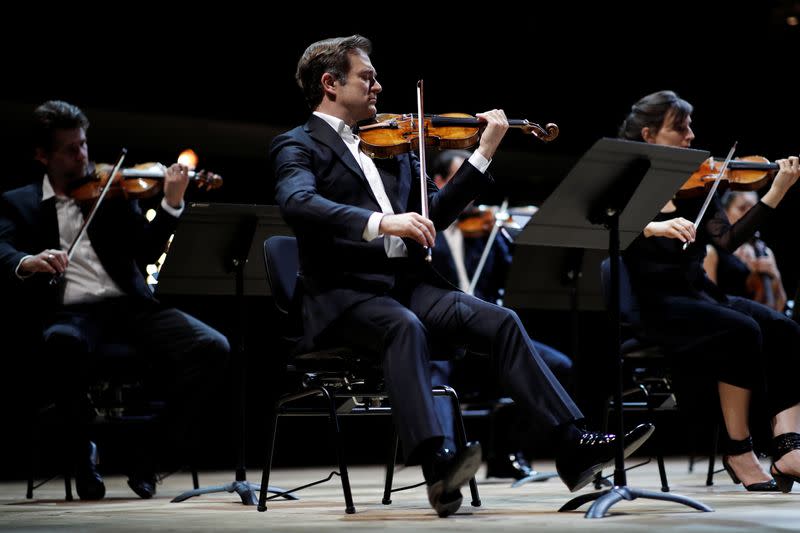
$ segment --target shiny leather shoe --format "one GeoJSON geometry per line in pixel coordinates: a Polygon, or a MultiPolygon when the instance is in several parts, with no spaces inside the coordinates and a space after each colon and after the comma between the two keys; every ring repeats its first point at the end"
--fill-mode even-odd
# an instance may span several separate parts
{"type": "Polygon", "coordinates": [[[491,459],[487,463],[487,469],[486,478],[511,478],[518,480],[531,476],[534,472],[530,464],[521,452],[510,453],[491,459]]]}
{"type": "Polygon", "coordinates": [[[774,478],[768,481],[753,483],[746,485],[743,484],[729,463],[729,457],[733,455],[739,455],[753,451],[753,444],[752,437],[748,436],[746,439],[737,441],[732,440],[728,440],[727,450],[727,454],[723,456],[722,460],[723,466],[735,484],[742,484],[747,491],[772,492],[776,492],[780,490],[774,478]]]}
{"type": "MultiPolygon", "coordinates": [[[[568,450],[560,454],[556,459],[556,468],[559,476],[572,493],[587,485],[594,478],[595,474],[614,464],[615,447],[618,438],[616,435],[591,432],[583,432],[577,443],[567,443],[568,450]]],[[[648,423],[637,426],[624,436],[624,457],[626,458],[634,452],[648,439],[655,429],[653,424],[648,423]]]]}
{"type": "Polygon", "coordinates": [[[156,493],[156,476],[151,474],[140,475],[138,474],[129,476],[127,483],[133,492],[143,499],[151,499],[156,493]]]}
{"type": "Polygon", "coordinates": [[[428,498],[431,506],[437,513],[439,517],[445,517],[456,512],[460,508],[462,501],[462,496],[459,489],[473,477],[480,466],[482,461],[481,447],[479,443],[468,443],[465,448],[456,453],[445,449],[437,453],[429,467],[423,469],[426,478],[428,498]]]}
{"type": "Polygon", "coordinates": [[[90,441],[88,444],[88,456],[82,456],[76,464],[75,471],[75,481],[76,491],[80,499],[85,500],[101,500],[105,495],[106,490],[103,479],[96,469],[98,462],[98,453],[96,444],[90,441]]]}

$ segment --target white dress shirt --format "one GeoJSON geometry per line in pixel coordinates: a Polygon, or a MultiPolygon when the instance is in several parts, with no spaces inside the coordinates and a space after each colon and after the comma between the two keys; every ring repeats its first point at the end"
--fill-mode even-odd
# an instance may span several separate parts
{"type": "Polygon", "coordinates": [[[443,231],[444,237],[449,246],[456,270],[458,278],[458,288],[467,293],[471,281],[467,273],[465,263],[464,237],[462,231],[458,226],[456,221],[443,231]]]}

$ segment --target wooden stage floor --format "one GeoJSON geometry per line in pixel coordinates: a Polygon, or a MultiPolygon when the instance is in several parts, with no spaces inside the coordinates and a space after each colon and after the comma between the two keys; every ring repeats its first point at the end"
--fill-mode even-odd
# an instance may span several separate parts
{"type": "MultiPolygon", "coordinates": [[[[649,500],[623,501],[612,507],[610,516],[600,519],[584,519],[586,506],[575,512],[558,513],[557,509],[572,496],[558,479],[513,488],[504,480],[483,480],[483,469],[478,476],[482,507],[470,507],[467,496],[459,514],[440,520],[428,505],[424,487],[396,493],[390,506],[381,505],[383,470],[378,466],[354,466],[350,473],[357,513],[345,515],[339,478],[299,492],[300,501],[271,501],[267,511],[259,514],[254,507],[243,506],[236,494],[220,493],[193,498],[182,503],[170,503],[170,499],[191,486],[189,474],[174,474],[158,486],[158,494],[153,500],[141,500],[132,493],[121,476],[106,477],[107,497],[99,502],[64,502],[63,483],[59,478],[36,490],[34,501],[24,499],[24,481],[0,482],[0,531],[258,531],[454,531],[527,531],[545,528],[548,532],[581,530],[604,531],[717,531],[800,530],[800,488],[796,485],[792,494],[770,493],[748,493],[739,485],[733,485],[726,473],[717,474],[714,487],[705,487],[704,461],[698,463],[694,473],[688,473],[686,458],[669,458],[666,465],[673,492],[691,497],[715,508],[713,513],[702,513],[678,504],[649,500]]],[[[325,476],[331,469],[281,469],[274,472],[272,484],[288,488],[325,476]]],[[[629,487],[659,491],[657,470],[654,462],[628,473],[629,487]]],[[[231,472],[200,472],[200,486],[223,485],[234,479],[231,472]]],[[[395,476],[395,487],[422,481],[419,468],[398,469],[395,476]]],[[[535,465],[542,471],[553,470],[553,462],[539,461],[535,465]]],[[[250,470],[251,482],[260,478],[260,471],[250,470]]],[[[591,491],[587,487],[577,494],[591,491]]]]}

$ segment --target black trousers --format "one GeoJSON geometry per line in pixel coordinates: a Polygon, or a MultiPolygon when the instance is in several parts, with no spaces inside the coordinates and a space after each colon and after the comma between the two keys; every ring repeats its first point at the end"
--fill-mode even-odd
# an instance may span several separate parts
{"type": "Polygon", "coordinates": [[[800,372],[800,326],[784,315],[756,302],[744,298],[729,296],[726,301],[719,302],[709,297],[685,295],[668,295],[648,302],[641,307],[646,336],[668,348],[675,354],[675,362],[680,372],[702,373],[715,380],[748,389],[761,398],[770,417],[800,402],[800,386],[796,383],[800,372]]]}
{"type": "Polygon", "coordinates": [[[457,291],[440,288],[426,283],[401,283],[393,294],[377,296],[352,307],[333,323],[329,332],[332,338],[375,352],[382,357],[384,377],[392,404],[394,422],[403,445],[406,464],[417,464],[422,444],[441,443],[445,434],[437,417],[431,392],[430,359],[430,339],[458,346],[467,346],[475,352],[489,354],[495,376],[501,386],[539,428],[552,428],[583,418],[582,414],[537,352],[518,317],[514,312],[457,291]]]}
{"type": "Polygon", "coordinates": [[[87,388],[96,373],[93,369],[99,364],[97,346],[103,343],[125,343],[137,348],[137,361],[146,367],[149,380],[167,393],[167,411],[163,426],[168,429],[167,439],[175,446],[189,444],[197,427],[198,419],[205,414],[210,387],[215,384],[227,367],[230,349],[227,339],[220,333],[186,313],[152,302],[120,297],[93,303],[64,306],[48,320],[42,333],[43,351],[56,396],[56,404],[61,414],[72,444],[80,454],[88,438],[84,422],[88,408],[87,388]]]}

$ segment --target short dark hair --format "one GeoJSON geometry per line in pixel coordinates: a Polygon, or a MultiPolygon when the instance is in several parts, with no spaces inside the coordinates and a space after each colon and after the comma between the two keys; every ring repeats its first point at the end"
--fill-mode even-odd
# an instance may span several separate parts
{"type": "Polygon", "coordinates": [[[307,103],[312,110],[318,106],[324,97],[321,82],[322,75],[327,72],[332,74],[336,80],[344,83],[350,67],[349,55],[359,49],[369,56],[372,48],[371,42],[366,38],[357,34],[347,37],[340,37],[327,39],[316,42],[308,46],[298,62],[295,78],[303,93],[307,103]]]}
{"type": "Polygon", "coordinates": [[[448,176],[453,160],[458,157],[468,160],[472,154],[466,150],[457,150],[445,150],[441,152],[435,157],[428,173],[431,178],[439,175],[445,178],[448,176]]]}
{"type": "Polygon", "coordinates": [[[643,141],[641,130],[645,127],[657,132],[664,124],[664,120],[670,112],[674,113],[674,123],[681,123],[693,112],[693,106],[688,102],[680,97],[673,91],[665,90],[652,93],[642,98],[631,107],[631,111],[620,127],[618,134],[620,138],[638,141],[643,141]]]}
{"type": "Polygon", "coordinates": [[[37,107],[34,112],[34,122],[32,135],[34,147],[43,149],[48,152],[52,150],[54,131],[61,129],[73,129],[80,128],[86,131],[90,124],[88,119],[81,109],[76,106],[63,101],[52,100],[44,103],[37,107]]]}

